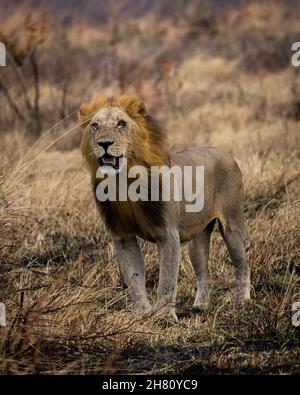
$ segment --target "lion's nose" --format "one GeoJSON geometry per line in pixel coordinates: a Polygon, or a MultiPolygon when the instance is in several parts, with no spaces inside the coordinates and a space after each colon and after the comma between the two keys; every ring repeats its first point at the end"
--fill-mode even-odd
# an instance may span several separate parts
{"type": "Polygon", "coordinates": [[[107,141],[103,142],[98,142],[98,145],[103,148],[105,152],[107,151],[108,147],[114,143],[115,142],[110,141],[107,141]]]}

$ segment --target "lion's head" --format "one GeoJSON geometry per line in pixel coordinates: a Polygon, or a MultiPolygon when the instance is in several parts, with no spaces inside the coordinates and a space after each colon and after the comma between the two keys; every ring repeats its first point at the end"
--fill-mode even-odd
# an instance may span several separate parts
{"type": "Polygon", "coordinates": [[[101,97],[89,103],[83,103],[80,108],[79,113],[79,121],[84,130],[81,145],[81,150],[83,155],[87,162],[94,178],[98,167],[110,167],[116,170],[120,170],[125,157],[127,162],[129,168],[134,165],[142,165],[148,168],[153,165],[160,166],[167,163],[168,159],[167,153],[165,149],[165,140],[163,134],[155,121],[148,115],[146,105],[138,98],[131,96],[121,96],[115,99],[110,99],[101,97]]]}

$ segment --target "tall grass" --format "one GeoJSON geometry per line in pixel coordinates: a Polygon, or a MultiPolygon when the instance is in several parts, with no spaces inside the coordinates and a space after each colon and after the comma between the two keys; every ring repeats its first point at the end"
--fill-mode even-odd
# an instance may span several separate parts
{"type": "MultiPolygon", "coordinates": [[[[298,75],[288,67],[253,74],[244,68],[242,56],[215,55],[194,47],[180,48],[186,55],[175,61],[178,51],[174,42],[186,34],[187,26],[177,32],[168,20],[162,20],[159,29],[168,31],[165,44],[172,48],[171,55],[150,71],[144,64],[160,57],[159,38],[153,33],[148,38],[143,35],[151,24],[151,14],[139,20],[140,30],[127,42],[138,55],[138,40],[149,40],[145,58],[124,73],[122,85],[115,79],[106,84],[104,80],[90,79],[90,65],[84,65],[83,77],[73,85],[69,120],[46,123],[40,138],[34,141],[19,121],[14,121],[2,95],[2,121],[0,183],[0,301],[6,304],[8,326],[0,328],[0,373],[18,374],[147,372],[152,373],[299,373],[299,328],[292,326],[292,303],[300,301],[299,266],[299,123],[293,109],[297,98],[298,75]],[[80,132],[76,127],[75,110],[80,101],[102,94],[118,94],[123,90],[143,96],[168,133],[170,149],[199,145],[216,145],[232,152],[242,168],[246,191],[247,253],[252,273],[252,300],[241,308],[234,305],[231,291],[226,284],[232,275],[232,265],[218,231],[213,234],[210,261],[210,276],[214,283],[211,302],[207,311],[191,310],[195,290],[194,277],[187,253],[183,247],[177,301],[180,320],[176,326],[163,326],[154,316],[138,317],[132,312],[130,300],[122,282],[110,240],[93,202],[88,173],[82,162],[79,151],[80,132]]],[[[157,251],[154,245],[141,242],[146,264],[149,296],[154,301],[158,277],[157,251]]],[[[45,117],[52,105],[48,82],[45,78],[40,87],[44,105],[40,108],[45,117]]],[[[115,46],[118,61],[128,61],[128,47],[122,41],[115,46]]],[[[249,26],[267,17],[257,4],[252,10],[249,26]]],[[[277,28],[279,17],[276,13],[268,23],[277,28]]],[[[226,23],[238,23],[234,13],[229,15],[226,23]]],[[[218,21],[219,30],[227,26],[218,21]]],[[[127,21],[119,28],[124,32],[127,21]]],[[[101,31],[100,37],[110,38],[101,31]]]]}

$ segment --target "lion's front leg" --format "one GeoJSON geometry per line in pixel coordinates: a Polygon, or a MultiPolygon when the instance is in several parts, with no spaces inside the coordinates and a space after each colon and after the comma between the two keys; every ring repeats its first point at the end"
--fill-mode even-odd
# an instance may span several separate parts
{"type": "Polygon", "coordinates": [[[146,313],[151,311],[152,307],[147,297],[145,285],[145,276],[144,263],[141,251],[137,243],[136,237],[132,236],[120,239],[114,238],[113,242],[118,260],[120,269],[124,279],[124,281],[129,289],[134,308],[140,313],[146,313]]]}
{"type": "Polygon", "coordinates": [[[175,307],[177,290],[177,286],[180,258],[180,241],[178,231],[173,231],[168,234],[164,240],[158,242],[159,262],[160,269],[158,291],[158,296],[156,308],[164,315],[169,316],[177,322],[177,317],[175,311],[175,307]]]}

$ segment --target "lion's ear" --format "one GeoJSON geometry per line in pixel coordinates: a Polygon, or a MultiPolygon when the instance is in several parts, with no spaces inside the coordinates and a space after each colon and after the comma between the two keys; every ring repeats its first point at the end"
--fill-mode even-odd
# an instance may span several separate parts
{"type": "Polygon", "coordinates": [[[135,103],[136,109],[136,110],[140,115],[145,116],[147,115],[147,107],[145,103],[141,100],[137,98],[135,103]]]}
{"type": "Polygon", "coordinates": [[[78,114],[78,120],[81,127],[82,125],[83,129],[87,124],[90,117],[91,111],[91,104],[89,103],[82,103],[78,111],[77,116],[78,114]]]}
{"type": "Polygon", "coordinates": [[[147,107],[145,103],[140,99],[134,96],[129,96],[125,95],[120,97],[117,100],[118,105],[119,105],[124,108],[124,109],[129,115],[133,117],[138,115],[142,116],[146,116],[147,114],[147,107]]]}

